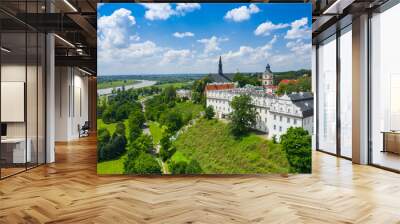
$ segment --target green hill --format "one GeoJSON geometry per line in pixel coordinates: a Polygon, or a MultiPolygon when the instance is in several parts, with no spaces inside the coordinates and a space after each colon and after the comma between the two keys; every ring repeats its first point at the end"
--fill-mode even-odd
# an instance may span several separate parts
{"type": "Polygon", "coordinates": [[[255,134],[251,134],[238,140],[233,137],[229,132],[228,125],[216,120],[210,120],[201,119],[197,123],[182,134],[178,138],[174,143],[177,148],[177,151],[172,158],[173,161],[183,160],[188,161],[194,159],[198,161],[204,173],[209,174],[245,174],[268,173],[288,173],[289,167],[285,152],[281,148],[280,144],[274,144],[270,141],[263,139],[255,134]]]}

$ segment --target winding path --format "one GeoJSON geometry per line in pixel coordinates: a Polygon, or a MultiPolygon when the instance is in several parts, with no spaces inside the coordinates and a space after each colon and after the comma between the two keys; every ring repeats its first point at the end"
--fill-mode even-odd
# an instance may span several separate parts
{"type": "MultiPolygon", "coordinates": [[[[161,145],[157,144],[155,146],[154,144],[154,149],[151,154],[155,158],[162,168],[162,173],[164,174],[168,174],[168,171],[166,165],[158,155],[159,155],[161,145]]],[[[146,97],[140,100],[140,102],[142,106],[142,112],[145,113],[145,104],[144,102],[148,99],[154,96],[152,95],[147,97],[146,97]]],[[[151,135],[151,133],[148,125],[146,121],[145,126],[143,129],[143,133],[150,135],[151,135]]]]}

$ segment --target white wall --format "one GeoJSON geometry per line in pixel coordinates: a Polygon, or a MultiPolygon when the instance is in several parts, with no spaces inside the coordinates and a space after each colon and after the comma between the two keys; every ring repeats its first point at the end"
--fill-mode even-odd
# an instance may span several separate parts
{"type": "Polygon", "coordinates": [[[88,119],[88,78],[82,75],[85,75],[75,68],[69,67],[56,67],[56,78],[55,87],[56,85],[55,98],[55,137],[55,141],[68,141],[79,138],[78,125],[83,125],[88,119]]]}

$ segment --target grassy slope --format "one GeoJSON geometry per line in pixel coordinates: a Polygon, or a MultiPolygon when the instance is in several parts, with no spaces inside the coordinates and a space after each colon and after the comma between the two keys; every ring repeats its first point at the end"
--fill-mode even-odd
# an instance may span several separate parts
{"type": "Polygon", "coordinates": [[[175,107],[174,108],[179,112],[183,114],[190,113],[192,113],[192,117],[194,118],[198,115],[199,115],[202,110],[203,110],[202,105],[198,104],[195,104],[189,101],[184,102],[178,103],[177,103],[175,107]]]}
{"type": "Polygon", "coordinates": [[[123,174],[124,170],[124,162],[126,155],[124,155],[117,159],[97,163],[97,173],[100,174],[123,174]]]}
{"type": "Polygon", "coordinates": [[[176,145],[178,154],[174,155],[172,159],[174,160],[196,159],[200,164],[204,173],[211,174],[240,174],[247,173],[251,174],[260,173],[287,173],[289,170],[289,165],[285,154],[281,149],[280,145],[271,142],[260,138],[253,133],[239,140],[234,139],[229,132],[227,124],[213,120],[210,121],[202,119],[187,131],[178,137],[174,144],[176,145]]]}
{"type": "Polygon", "coordinates": [[[149,126],[150,132],[153,138],[153,142],[154,144],[158,144],[161,138],[162,138],[162,134],[164,130],[164,127],[161,127],[159,123],[157,122],[149,122],[149,126]]]}
{"type": "Polygon", "coordinates": [[[116,80],[114,81],[110,81],[98,82],[97,85],[97,89],[99,89],[112,88],[121,86],[125,85],[125,86],[134,84],[140,82],[137,80],[116,80]],[[125,81],[127,82],[124,82],[125,81]]]}

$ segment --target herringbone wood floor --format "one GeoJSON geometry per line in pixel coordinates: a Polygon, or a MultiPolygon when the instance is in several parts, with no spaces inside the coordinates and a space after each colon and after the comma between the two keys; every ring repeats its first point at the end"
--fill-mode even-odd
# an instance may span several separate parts
{"type": "Polygon", "coordinates": [[[291,175],[287,177],[275,175],[261,176],[213,177],[165,177],[159,178],[116,176],[110,177],[100,177],[96,175],[96,142],[92,137],[66,145],[57,145],[57,163],[40,167],[10,178],[0,181],[0,223],[173,223],[381,223],[400,223],[400,175],[368,166],[353,165],[348,161],[317,152],[313,154],[313,175],[291,175]]]}

